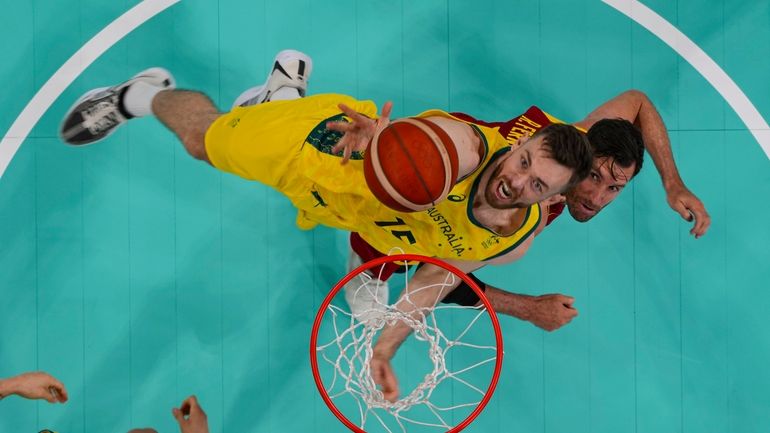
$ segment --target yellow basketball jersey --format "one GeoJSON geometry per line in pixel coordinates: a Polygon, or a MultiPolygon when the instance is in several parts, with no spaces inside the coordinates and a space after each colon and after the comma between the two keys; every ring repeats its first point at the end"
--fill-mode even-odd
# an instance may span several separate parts
{"type": "MultiPolygon", "coordinates": [[[[341,157],[330,153],[330,149],[340,138],[340,133],[326,129],[326,122],[346,119],[337,106],[341,102],[370,117],[376,117],[376,107],[371,101],[357,101],[347,96],[330,94],[313,96],[292,101],[277,101],[246,108],[239,108],[217,120],[207,133],[206,148],[212,163],[220,169],[270,185],[286,195],[298,209],[297,226],[307,230],[318,224],[358,232],[363,239],[382,252],[387,253],[394,248],[410,253],[453,259],[479,261],[494,258],[510,251],[532,234],[540,221],[540,209],[538,205],[510,211],[527,213],[520,228],[510,236],[499,236],[477,222],[472,213],[473,200],[478,191],[479,178],[485,167],[510,150],[510,146],[497,130],[469,123],[482,137],[485,153],[479,168],[454,186],[447,199],[432,208],[422,212],[404,213],[387,208],[372,195],[364,180],[362,155],[358,154],[347,164],[340,165],[341,157]]],[[[423,117],[434,116],[454,117],[443,111],[432,110],[419,115],[423,117]]]]}

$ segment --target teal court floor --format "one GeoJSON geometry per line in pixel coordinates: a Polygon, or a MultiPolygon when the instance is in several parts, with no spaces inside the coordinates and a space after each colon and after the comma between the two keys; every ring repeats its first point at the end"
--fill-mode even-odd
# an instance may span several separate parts
{"type": "Polygon", "coordinates": [[[770,117],[770,3],[759,0],[646,0],[642,2],[585,0],[390,0],[184,0],[180,1],[2,0],[0,18],[3,61],[0,65],[0,155],[7,164],[0,181],[0,378],[31,370],[47,370],[67,383],[71,401],[62,406],[10,398],[0,402],[0,433],[25,433],[50,428],[60,433],[122,432],[151,425],[161,432],[178,431],[169,410],[194,392],[207,410],[212,432],[326,433],[346,431],[325,406],[313,384],[308,349],[312,319],[327,291],[344,274],[348,235],[331,229],[297,230],[291,203],[271,189],[216,171],[188,157],[172,135],[153,119],[136,120],[99,145],[70,148],[57,139],[58,122],[71,103],[87,89],[116,83],[149,66],[161,65],[174,72],[180,87],[204,90],[224,110],[243,89],[263,82],[275,53],[287,47],[305,51],[315,60],[309,93],[339,92],[381,103],[392,99],[396,117],[432,108],[463,111],[485,120],[507,120],[534,104],[567,121],[576,121],[604,101],[631,87],[647,93],[667,124],[678,167],[685,182],[704,202],[714,221],[706,236],[697,240],[688,235],[689,225],[670,209],[651,159],[621,196],[588,225],[563,217],[541,235],[523,261],[479,273],[491,284],[526,294],[562,292],[574,296],[581,316],[564,328],[550,334],[509,317],[501,317],[506,353],[500,384],[488,407],[467,432],[639,432],[758,433],[770,430],[770,331],[765,329],[770,311],[770,177],[766,119],[770,117]],[[139,3],[153,4],[130,31],[108,26],[139,3]],[[98,33],[106,51],[86,66],[87,52],[58,70],[98,33]],[[670,26],[645,27],[645,6],[670,26]],[[32,129],[10,128],[17,120],[32,129]]]}

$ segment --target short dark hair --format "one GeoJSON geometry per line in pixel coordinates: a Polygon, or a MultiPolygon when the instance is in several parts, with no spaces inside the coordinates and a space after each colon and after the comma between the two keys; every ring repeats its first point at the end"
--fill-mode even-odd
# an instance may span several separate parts
{"type": "Polygon", "coordinates": [[[565,190],[569,189],[588,176],[592,167],[593,159],[592,149],[587,136],[572,125],[565,124],[554,123],[538,131],[533,137],[544,135],[543,143],[550,154],[549,156],[557,162],[562,165],[573,170],[573,173],[565,190]]]}
{"type": "MultiPolygon", "coordinates": [[[[602,119],[591,126],[587,133],[588,139],[593,149],[594,157],[613,158],[613,164],[617,164],[626,169],[635,163],[634,176],[639,173],[642,167],[644,154],[644,143],[641,133],[637,127],[625,119],[615,118],[617,119],[602,119]]],[[[613,167],[610,167],[610,172],[614,173],[613,167]]]]}

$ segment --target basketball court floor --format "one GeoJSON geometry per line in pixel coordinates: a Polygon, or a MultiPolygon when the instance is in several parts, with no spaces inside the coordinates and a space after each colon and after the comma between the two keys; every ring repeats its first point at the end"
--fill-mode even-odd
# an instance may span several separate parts
{"type": "Polygon", "coordinates": [[[102,433],[151,426],[162,432],[178,431],[169,411],[191,393],[197,395],[208,414],[212,432],[345,432],[318,395],[308,363],[311,321],[327,292],[345,272],[348,234],[324,228],[300,232],[291,203],[273,190],[217,171],[187,156],[174,137],[152,118],[134,121],[104,142],[82,148],[68,147],[57,138],[58,121],[77,97],[90,88],[117,83],[150,66],[164,66],[173,72],[180,87],[204,90],[224,110],[243,89],[264,82],[275,53],[287,47],[304,51],[315,60],[308,93],[337,92],[394,105],[394,116],[406,116],[430,108],[462,111],[486,120],[507,120],[534,104],[565,121],[577,121],[599,104],[630,87],[644,91],[657,106],[668,127],[676,160],[684,181],[704,202],[714,222],[706,236],[697,240],[688,235],[689,225],[670,209],[649,154],[641,173],[613,204],[587,225],[562,216],[540,236],[522,262],[479,272],[492,285],[527,294],[562,293],[574,296],[581,316],[552,334],[510,317],[501,317],[506,355],[497,392],[468,432],[699,432],[764,432],[770,425],[770,333],[766,326],[770,303],[770,79],[770,3],[764,1],[692,0],[376,1],[248,0],[116,1],[88,0],[2,1],[0,18],[3,60],[0,64],[0,246],[0,378],[36,369],[51,372],[67,385],[71,400],[63,406],[11,398],[0,401],[0,432],[102,433]],[[128,19],[120,17],[135,6],[142,8],[128,19]]]}

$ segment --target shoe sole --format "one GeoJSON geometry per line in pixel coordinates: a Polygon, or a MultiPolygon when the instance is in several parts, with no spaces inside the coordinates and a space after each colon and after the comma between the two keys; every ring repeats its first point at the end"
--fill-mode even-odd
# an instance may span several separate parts
{"type": "MultiPolygon", "coordinates": [[[[105,139],[114,133],[123,122],[115,126],[106,133],[98,138],[92,140],[77,142],[70,142],[71,138],[86,130],[79,124],[65,131],[64,128],[66,121],[77,108],[92,96],[98,93],[111,88],[111,87],[100,87],[102,88],[93,89],[82,95],[76,101],[67,111],[59,127],[59,136],[61,140],[70,145],[77,146],[85,146],[105,139]]],[[[149,78],[154,85],[160,85],[166,87],[166,89],[174,89],[176,86],[175,80],[168,70],[160,67],[152,67],[138,73],[130,79],[116,86],[112,87],[127,86],[139,79],[145,78],[149,78]]]]}

